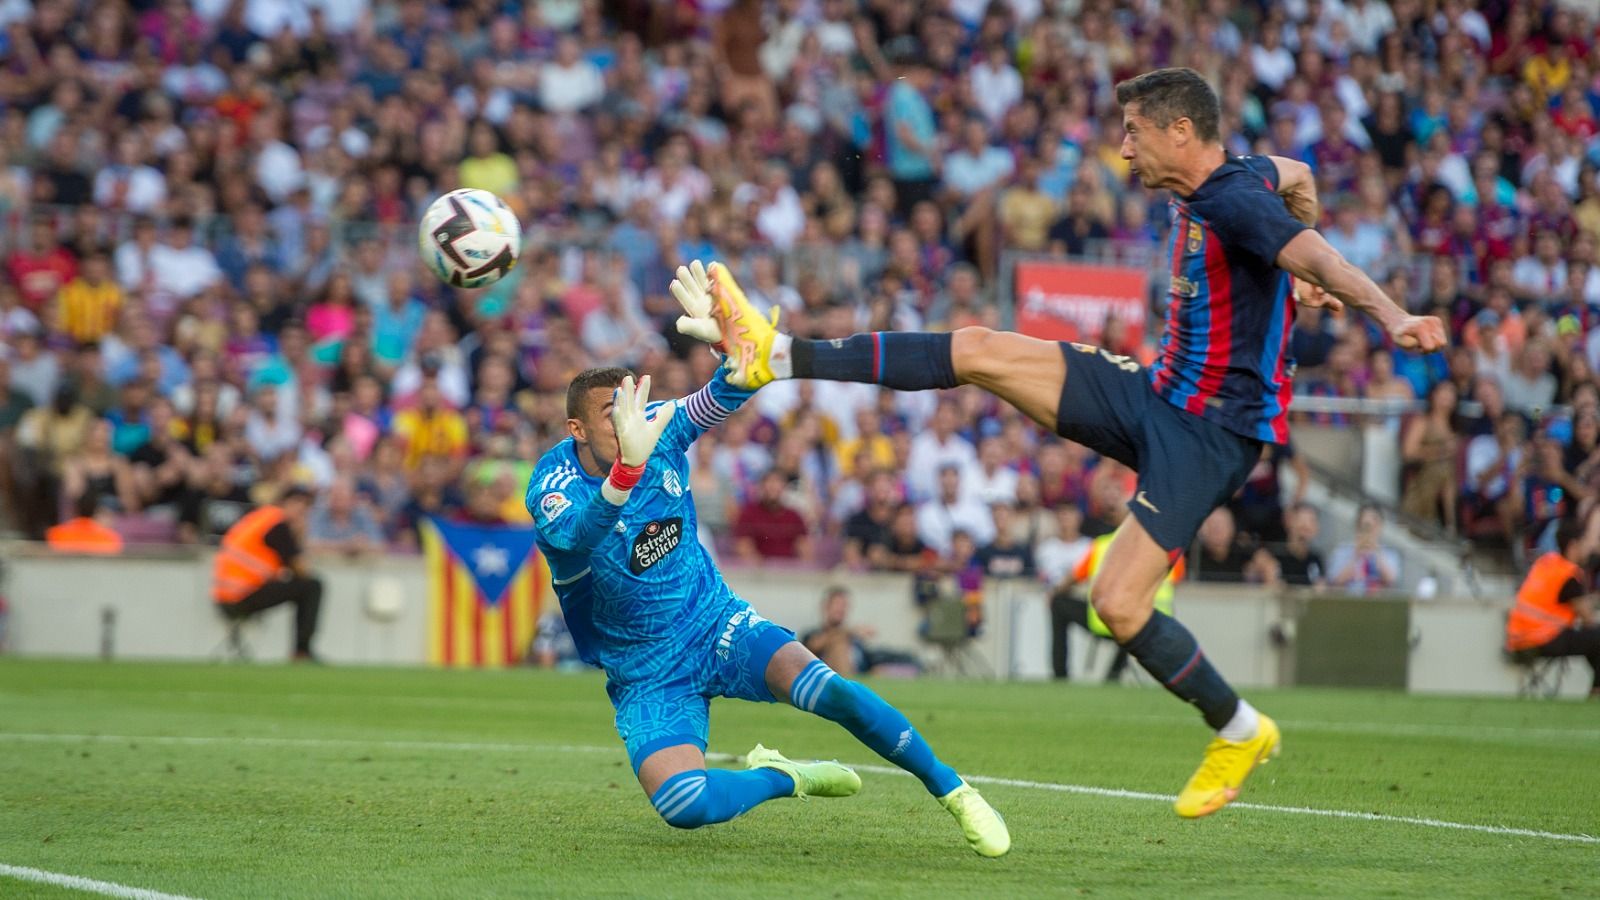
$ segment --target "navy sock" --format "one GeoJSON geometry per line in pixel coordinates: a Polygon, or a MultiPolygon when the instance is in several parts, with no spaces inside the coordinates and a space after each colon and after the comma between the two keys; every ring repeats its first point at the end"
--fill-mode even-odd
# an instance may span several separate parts
{"type": "Polygon", "coordinates": [[[692,829],[733,819],[759,804],[775,798],[791,796],[795,788],[792,777],[767,767],[741,771],[713,770],[690,770],[678,773],[664,782],[651,798],[652,804],[667,823],[678,828],[692,829]]]}
{"type": "Polygon", "coordinates": [[[1207,724],[1216,731],[1222,729],[1237,712],[1239,698],[1205,657],[1192,634],[1172,617],[1155,611],[1145,626],[1123,646],[1145,669],[1175,695],[1199,708],[1207,724]]]}
{"type": "Polygon", "coordinates": [[[952,335],[947,333],[875,332],[855,335],[843,340],[793,340],[791,354],[793,377],[880,384],[898,390],[911,391],[951,388],[958,386],[952,359],[952,335]]]}
{"type": "Polygon", "coordinates": [[[931,794],[940,798],[959,787],[962,782],[957,772],[937,758],[929,745],[903,715],[864,685],[839,676],[821,661],[813,661],[796,679],[791,688],[791,701],[795,706],[840,724],[865,745],[887,760],[919,778],[931,794]]]}

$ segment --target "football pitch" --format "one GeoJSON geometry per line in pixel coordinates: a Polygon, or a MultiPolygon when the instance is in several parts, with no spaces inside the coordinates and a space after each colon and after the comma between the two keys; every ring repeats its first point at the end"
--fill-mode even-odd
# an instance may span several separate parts
{"type": "Polygon", "coordinates": [[[1208,735],[1194,713],[1157,689],[935,681],[875,683],[1006,816],[1015,844],[1009,857],[986,861],[967,850],[952,819],[912,779],[892,773],[836,726],[784,707],[714,702],[711,751],[740,754],[759,741],[791,755],[866,764],[862,794],[845,800],[774,801],[731,823],[687,833],[663,825],[636,784],[614,733],[601,677],[584,674],[0,660],[0,898],[84,896],[65,877],[90,879],[119,896],[248,897],[1039,897],[1592,896],[1600,866],[1600,704],[1412,697],[1389,693],[1303,690],[1249,693],[1284,726],[1284,755],[1251,778],[1241,802],[1203,821],[1179,821],[1169,801],[1198,761],[1208,735]]]}

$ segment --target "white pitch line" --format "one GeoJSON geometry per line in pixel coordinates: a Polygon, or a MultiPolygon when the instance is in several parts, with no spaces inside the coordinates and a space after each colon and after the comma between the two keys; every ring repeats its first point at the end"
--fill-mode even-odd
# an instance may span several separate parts
{"type": "MultiPolygon", "coordinates": [[[[0,733],[0,741],[53,742],[116,742],[191,745],[239,744],[260,745],[417,750],[589,753],[618,754],[622,748],[576,745],[296,738],[204,736],[152,736],[28,733],[0,733]]],[[[1296,806],[1235,802],[1231,808],[1268,812],[1405,825],[1586,844],[1600,845],[1600,836],[1458,822],[1428,818],[1296,806]]],[[[1141,791],[967,774],[967,782],[1109,798],[1172,803],[1176,796],[1141,791]]],[[[859,771],[907,777],[911,774],[899,768],[867,764],[846,763],[859,771]]],[[[740,762],[743,756],[710,751],[705,758],[711,762],[740,762]]]]}
{"type": "Polygon", "coordinates": [[[195,900],[189,897],[127,886],[122,884],[51,872],[34,868],[8,865],[0,863],[0,877],[8,877],[20,880],[47,884],[127,900],[195,900]]]}

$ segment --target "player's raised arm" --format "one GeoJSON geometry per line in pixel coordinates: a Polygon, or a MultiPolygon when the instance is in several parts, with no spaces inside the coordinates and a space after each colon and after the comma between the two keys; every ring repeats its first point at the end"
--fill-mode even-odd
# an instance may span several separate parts
{"type": "Polygon", "coordinates": [[[1400,348],[1417,352],[1434,352],[1447,346],[1443,322],[1435,316],[1411,316],[1394,303],[1366,273],[1346,260],[1315,230],[1308,229],[1299,233],[1284,246],[1277,256],[1276,264],[1296,277],[1324,290],[1346,305],[1362,311],[1380,324],[1400,348]]]}

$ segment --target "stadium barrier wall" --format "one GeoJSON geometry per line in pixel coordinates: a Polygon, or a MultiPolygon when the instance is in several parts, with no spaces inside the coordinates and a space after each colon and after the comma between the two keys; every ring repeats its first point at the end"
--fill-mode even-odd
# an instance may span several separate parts
{"type": "MultiPolygon", "coordinates": [[[[1220,671],[1239,687],[1273,687],[1307,683],[1384,685],[1416,692],[1515,695],[1520,673],[1499,657],[1506,603],[1440,598],[1424,602],[1401,596],[1363,600],[1289,593],[1249,587],[1185,583],[1177,589],[1177,613],[1195,633],[1220,671]]],[[[50,555],[34,545],[6,545],[9,653],[24,656],[136,659],[221,660],[228,657],[226,626],[209,601],[210,551],[184,551],[112,558],[50,555]]],[[[420,557],[382,557],[363,561],[319,560],[315,567],[326,585],[317,649],[330,663],[342,664],[423,665],[426,659],[426,579],[420,557]]],[[[876,630],[873,646],[911,651],[933,664],[941,654],[918,637],[923,616],[913,602],[910,578],[900,575],[730,568],[728,583],[768,618],[802,633],[817,624],[822,593],[834,583],[848,587],[853,596],[851,623],[876,630]]],[[[984,630],[962,653],[963,672],[974,677],[1038,680],[1050,677],[1049,614],[1042,586],[1017,580],[986,585],[984,630]]],[[[292,612],[282,607],[247,625],[244,636],[253,660],[269,662],[288,658],[292,612]]],[[[1073,627],[1070,632],[1073,677],[1092,680],[1108,666],[1116,648],[1073,627]]],[[[1590,680],[1586,664],[1574,659],[1561,686],[1563,695],[1582,696],[1590,680]]]]}

